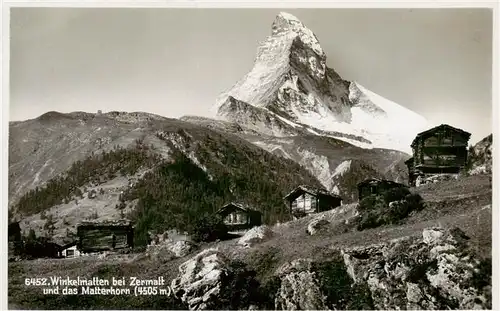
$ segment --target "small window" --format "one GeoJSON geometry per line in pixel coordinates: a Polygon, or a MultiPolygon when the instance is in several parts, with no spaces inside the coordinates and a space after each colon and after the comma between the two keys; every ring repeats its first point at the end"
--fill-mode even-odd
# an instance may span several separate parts
{"type": "Polygon", "coordinates": [[[70,249],[67,249],[66,251],[66,255],[67,257],[71,257],[74,256],[74,250],[70,249]]]}

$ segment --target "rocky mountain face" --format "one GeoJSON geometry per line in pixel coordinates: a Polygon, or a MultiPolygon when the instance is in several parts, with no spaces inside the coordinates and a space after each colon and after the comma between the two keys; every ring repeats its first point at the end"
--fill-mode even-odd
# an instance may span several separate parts
{"type": "Polygon", "coordinates": [[[326,55],[314,33],[295,17],[287,13],[280,13],[272,25],[272,34],[258,46],[254,68],[231,88],[220,95],[214,108],[219,118],[231,121],[266,134],[276,136],[287,136],[305,131],[317,135],[326,135],[340,139],[364,148],[386,148],[409,152],[411,141],[418,132],[425,129],[427,122],[423,117],[368,90],[357,83],[343,80],[335,70],[327,67],[326,55]]]}
{"type": "Polygon", "coordinates": [[[484,138],[471,148],[469,150],[469,173],[472,174],[485,174],[483,173],[492,174],[492,133],[490,135],[484,138]]]}

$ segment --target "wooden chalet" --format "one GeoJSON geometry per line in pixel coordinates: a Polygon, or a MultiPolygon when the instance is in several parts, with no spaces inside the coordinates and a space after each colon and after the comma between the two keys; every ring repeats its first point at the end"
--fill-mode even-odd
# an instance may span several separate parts
{"type": "Polygon", "coordinates": [[[374,194],[381,194],[390,189],[397,188],[408,188],[406,185],[392,181],[383,179],[371,178],[372,179],[367,179],[361,182],[357,185],[358,191],[358,197],[359,201],[368,196],[374,194]]]}
{"type": "Polygon", "coordinates": [[[418,176],[423,176],[435,174],[458,174],[467,162],[467,150],[468,144],[471,134],[462,130],[446,124],[443,124],[423,132],[419,133],[413,141],[411,145],[413,157],[404,162],[408,166],[409,176],[409,185],[414,186],[418,176]]]}
{"type": "Polygon", "coordinates": [[[303,185],[296,188],[284,197],[286,203],[290,210],[290,213],[295,217],[304,216],[310,214],[329,210],[339,206],[342,204],[342,198],[323,189],[315,188],[303,185]]]}
{"type": "Polygon", "coordinates": [[[259,211],[250,208],[242,204],[232,202],[225,205],[215,213],[224,219],[224,223],[228,228],[228,232],[234,232],[245,231],[253,227],[262,225],[262,213],[259,211]]]}
{"type": "Polygon", "coordinates": [[[133,238],[134,228],[129,222],[104,222],[96,223],[92,222],[90,223],[83,223],[77,226],[77,233],[78,239],[77,248],[83,253],[89,253],[133,247],[133,238]]]}

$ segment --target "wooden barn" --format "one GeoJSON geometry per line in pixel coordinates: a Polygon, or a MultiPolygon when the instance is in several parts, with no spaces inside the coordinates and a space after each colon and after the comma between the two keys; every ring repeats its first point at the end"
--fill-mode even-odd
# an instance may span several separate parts
{"type": "Polygon", "coordinates": [[[443,124],[423,132],[419,133],[413,141],[411,145],[413,157],[404,162],[408,166],[409,178],[409,185],[414,186],[418,176],[426,177],[426,175],[439,174],[458,174],[467,162],[467,152],[468,144],[471,134],[467,132],[449,125],[443,124]]]}
{"type": "Polygon", "coordinates": [[[18,255],[21,253],[23,244],[22,242],[21,229],[19,223],[20,222],[13,222],[8,225],[8,250],[9,256],[14,255],[18,255]]]}
{"type": "Polygon", "coordinates": [[[309,187],[302,185],[296,188],[284,197],[286,203],[290,210],[290,213],[295,217],[299,217],[314,213],[326,211],[342,205],[342,200],[340,196],[331,193],[323,189],[309,187]]]}
{"type": "Polygon", "coordinates": [[[358,197],[359,201],[368,196],[374,194],[382,194],[386,191],[390,189],[397,188],[408,188],[406,185],[392,181],[388,180],[372,178],[371,179],[367,179],[357,185],[358,191],[358,197]]]}
{"type": "Polygon", "coordinates": [[[77,226],[77,231],[78,241],[77,248],[83,253],[89,253],[133,247],[133,238],[134,228],[130,223],[120,222],[112,222],[110,223],[102,222],[100,223],[83,223],[77,226]]]}
{"type": "Polygon", "coordinates": [[[250,208],[242,204],[232,202],[225,205],[215,213],[220,216],[224,219],[224,223],[228,228],[228,232],[236,232],[245,231],[253,227],[262,225],[262,213],[256,210],[250,208]]]}

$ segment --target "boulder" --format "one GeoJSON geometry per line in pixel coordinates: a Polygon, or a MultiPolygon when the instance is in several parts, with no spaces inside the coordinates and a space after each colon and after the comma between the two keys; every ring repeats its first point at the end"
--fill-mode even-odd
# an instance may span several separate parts
{"type": "Polygon", "coordinates": [[[459,178],[459,174],[431,174],[433,175],[422,176],[418,176],[416,180],[416,185],[417,187],[421,185],[432,183],[434,183],[451,180],[455,180],[459,178]]]}
{"type": "Polygon", "coordinates": [[[315,234],[322,229],[328,226],[329,223],[330,225],[330,222],[323,217],[319,217],[321,218],[312,219],[314,220],[310,221],[307,227],[306,231],[309,235],[313,235],[315,234]]]}
{"type": "Polygon", "coordinates": [[[147,248],[146,253],[150,258],[164,262],[168,261],[174,258],[183,257],[187,255],[193,251],[196,247],[195,243],[188,240],[168,236],[167,234],[157,236],[147,248]]]}
{"type": "Polygon", "coordinates": [[[265,241],[270,239],[274,234],[274,233],[271,228],[265,225],[262,226],[256,227],[255,227],[246,232],[238,241],[238,244],[246,247],[250,247],[256,244],[261,243],[265,241]]]}
{"type": "Polygon", "coordinates": [[[434,228],[424,229],[422,233],[423,238],[423,242],[427,244],[428,245],[434,245],[442,242],[445,232],[443,228],[440,228],[436,227],[434,228]]]}
{"type": "Polygon", "coordinates": [[[174,253],[176,257],[183,257],[187,255],[191,252],[194,247],[193,243],[190,242],[190,241],[182,240],[173,243],[170,248],[170,250],[174,253]]]}
{"type": "Polygon", "coordinates": [[[475,309],[480,308],[487,309],[491,304],[491,299],[488,293],[488,287],[477,288],[474,281],[475,275],[479,268],[480,262],[471,255],[470,250],[467,246],[468,238],[463,231],[457,228],[446,229],[440,228],[429,228],[423,230],[421,238],[413,237],[395,240],[377,245],[351,248],[342,250],[345,265],[349,274],[356,283],[366,283],[370,291],[375,309],[427,309],[431,310],[452,308],[453,309],[475,309]]]}
{"type": "Polygon", "coordinates": [[[203,251],[179,266],[179,276],[172,281],[171,285],[172,293],[183,302],[187,304],[190,310],[203,310],[212,309],[217,303],[219,294],[222,289],[222,279],[228,272],[230,261],[225,255],[214,248],[210,248],[203,251]]]}

